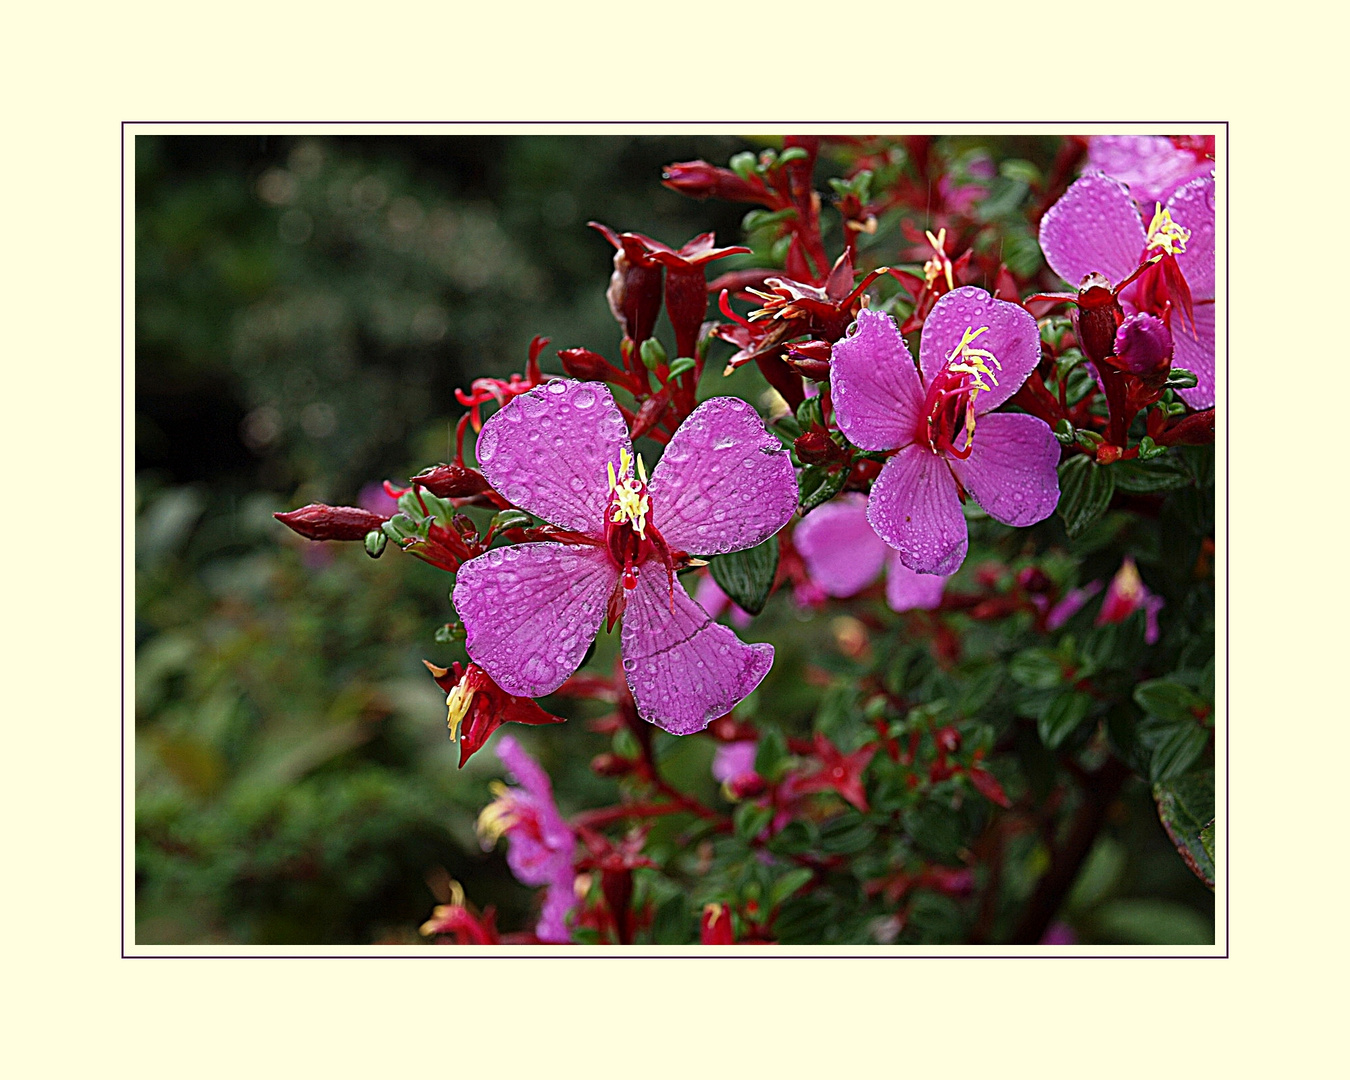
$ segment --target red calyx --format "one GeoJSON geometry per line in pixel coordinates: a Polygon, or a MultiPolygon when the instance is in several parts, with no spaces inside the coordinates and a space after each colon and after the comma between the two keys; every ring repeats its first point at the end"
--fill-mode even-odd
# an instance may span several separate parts
{"type": "Polygon", "coordinates": [[[467,498],[490,490],[490,486],[483,474],[477,470],[456,463],[438,465],[427,469],[411,478],[411,483],[423,487],[438,498],[467,498]]]}

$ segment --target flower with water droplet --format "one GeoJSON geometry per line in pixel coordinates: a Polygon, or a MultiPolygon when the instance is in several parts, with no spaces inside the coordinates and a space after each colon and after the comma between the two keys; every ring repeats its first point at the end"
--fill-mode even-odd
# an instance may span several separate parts
{"type": "Polygon", "coordinates": [[[970,496],[994,519],[1018,527],[1032,525],[1052,513],[1058,501],[1059,443],[1046,423],[1028,414],[991,412],[1015,393],[1040,360],[1040,337],[1034,318],[1018,305],[994,299],[983,289],[965,286],[941,296],[923,325],[918,368],[890,315],[865,309],[859,312],[855,332],[833,347],[831,385],[839,428],[856,446],[869,451],[897,450],[887,460],[872,489],[865,516],[878,536],[897,551],[900,563],[919,574],[950,575],[960,567],[969,544],[961,503],[970,496]]]}
{"type": "Polygon", "coordinates": [[[634,456],[623,417],[604,385],[558,380],[514,399],[484,425],[477,454],[488,480],[518,506],[569,532],[561,542],[524,543],[507,549],[515,561],[507,562],[499,548],[461,566],[452,599],[465,625],[467,651],[508,693],[535,698],[555,691],[579,665],[602,622],[622,620],[621,642],[624,659],[655,669],[638,681],[628,662],[623,665],[641,717],[675,734],[695,732],[725,713],[757,686],[773,663],[770,644],[746,645],[690,598],[672,571],[691,556],[742,550],[761,543],[785,525],[796,509],[797,489],[790,457],[753,410],[734,398],[714,398],[699,405],[674,435],[650,476],[634,456]],[[555,449],[530,443],[512,416],[551,417],[565,444],[555,449]],[[579,396],[594,400],[588,409],[573,408],[579,396]]]}

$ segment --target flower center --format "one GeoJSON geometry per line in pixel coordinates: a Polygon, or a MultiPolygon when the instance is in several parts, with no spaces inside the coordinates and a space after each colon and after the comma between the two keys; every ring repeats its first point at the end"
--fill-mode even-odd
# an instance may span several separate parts
{"type": "Polygon", "coordinates": [[[510,829],[519,821],[514,800],[511,795],[511,789],[499,780],[490,782],[489,787],[495,798],[481,811],[476,823],[476,830],[485,848],[490,848],[510,829]]]}
{"type": "Polygon", "coordinates": [[[944,452],[963,459],[968,457],[972,451],[976,420],[975,403],[979,393],[990,391],[999,384],[994,369],[1001,370],[1001,363],[991,351],[976,346],[975,342],[990,329],[987,325],[977,328],[968,326],[956,347],[945,357],[945,368],[934,377],[926,396],[919,436],[934,452],[944,452]],[[966,435],[964,445],[958,448],[956,442],[963,427],[966,435]]]}
{"type": "Polygon", "coordinates": [[[617,475],[613,462],[607,464],[610,495],[610,521],[616,525],[629,524],[641,539],[646,539],[646,518],[651,508],[646,486],[647,478],[645,464],[639,454],[636,458],[638,476],[634,476],[634,457],[625,449],[621,449],[617,475]]]}
{"type": "Polygon", "coordinates": [[[1148,228],[1145,255],[1157,251],[1153,258],[1184,253],[1186,244],[1191,236],[1191,232],[1173,220],[1169,210],[1162,207],[1160,203],[1155,203],[1155,213],[1148,228]]]}

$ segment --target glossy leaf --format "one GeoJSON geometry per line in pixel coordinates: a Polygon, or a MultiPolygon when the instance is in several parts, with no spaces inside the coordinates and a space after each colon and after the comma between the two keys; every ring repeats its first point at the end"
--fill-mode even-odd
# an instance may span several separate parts
{"type": "Polygon", "coordinates": [[[777,570],[779,558],[778,539],[771,537],[761,544],[743,551],[716,556],[709,560],[709,569],[718,586],[741,608],[752,615],[757,615],[762,611],[770,593],[777,570]]]}
{"type": "Polygon", "coordinates": [[[1058,511],[1070,538],[1076,538],[1104,513],[1108,506],[1115,488],[1114,474],[1111,469],[1100,467],[1086,455],[1078,454],[1059,466],[1060,497],[1058,511]]]}
{"type": "Polygon", "coordinates": [[[1215,869],[1212,840],[1208,849],[1201,834],[1207,829],[1212,830],[1215,818],[1213,770],[1203,770],[1155,784],[1153,793],[1162,823],[1184,861],[1209,888],[1213,890],[1215,869]]]}

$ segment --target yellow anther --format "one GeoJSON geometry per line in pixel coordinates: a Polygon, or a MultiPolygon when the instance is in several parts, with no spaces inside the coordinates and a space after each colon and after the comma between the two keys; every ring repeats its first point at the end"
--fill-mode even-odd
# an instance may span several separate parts
{"type": "Polygon", "coordinates": [[[926,231],[925,235],[936,254],[924,264],[925,283],[930,287],[940,274],[945,274],[947,284],[949,292],[954,289],[952,265],[945,252],[946,227],[940,229],[936,236],[930,231],[926,231]]]}
{"type": "Polygon", "coordinates": [[[1155,213],[1148,228],[1146,252],[1157,250],[1158,254],[1154,258],[1160,258],[1165,255],[1175,255],[1184,253],[1186,244],[1191,236],[1191,232],[1173,220],[1168,209],[1163,208],[1160,203],[1155,203],[1155,213]]]}
{"type": "Polygon", "coordinates": [[[459,738],[459,729],[469,710],[475,692],[465,684],[465,680],[460,680],[447,695],[446,701],[448,710],[447,722],[451,740],[457,742],[459,738]]]}
{"type": "Polygon", "coordinates": [[[494,845],[517,820],[514,812],[514,802],[510,794],[510,788],[500,781],[493,781],[490,785],[490,789],[496,798],[482,809],[477,820],[476,829],[481,839],[489,846],[494,845]]]}
{"type": "Polygon", "coordinates": [[[650,511],[650,501],[646,490],[647,472],[640,454],[636,459],[638,477],[633,476],[634,458],[626,449],[621,449],[617,474],[612,462],[607,465],[613,512],[610,520],[616,524],[631,522],[638,535],[645,539],[646,516],[650,511]]]}
{"type": "Polygon", "coordinates": [[[1141,600],[1143,592],[1143,583],[1133,559],[1126,559],[1115,576],[1113,584],[1118,596],[1125,601],[1132,603],[1137,603],[1141,600]]]}
{"type": "Polygon", "coordinates": [[[1001,364],[995,355],[988,350],[973,347],[973,342],[990,329],[987,325],[976,329],[968,326],[964,332],[960,343],[946,358],[947,370],[969,374],[973,381],[967,401],[965,425],[968,446],[973,439],[976,417],[974,404],[979,392],[988,391],[999,384],[992,368],[1001,369],[1001,364]]]}

